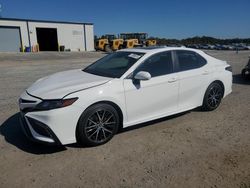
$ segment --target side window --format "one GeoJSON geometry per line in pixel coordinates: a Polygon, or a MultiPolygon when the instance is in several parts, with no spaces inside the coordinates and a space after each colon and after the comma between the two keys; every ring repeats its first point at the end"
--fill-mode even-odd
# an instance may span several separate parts
{"type": "Polygon", "coordinates": [[[162,52],[164,53],[159,53],[151,56],[136,69],[135,74],[139,72],[140,71],[145,71],[150,73],[152,77],[155,77],[164,75],[168,74],[173,73],[173,65],[171,52],[162,52]]]}
{"type": "Polygon", "coordinates": [[[207,63],[205,59],[203,57],[196,53],[191,51],[179,50],[177,51],[176,51],[178,59],[179,65],[179,70],[182,71],[194,69],[199,68],[203,66],[207,63]]]}

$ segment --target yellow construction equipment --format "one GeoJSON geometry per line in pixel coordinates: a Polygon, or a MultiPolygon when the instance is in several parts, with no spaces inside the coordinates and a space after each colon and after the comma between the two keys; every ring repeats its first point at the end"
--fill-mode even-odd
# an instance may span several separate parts
{"type": "Polygon", "coordinates": [[[127,48],[142,47],[143,45],[144,44],[140,44],[140,41],[138,37],[135,33],[121,33],[120,35],[120,39],[121,37],[124,41],[124,42],[123,48],[127,48]]]}
{"type": "Polygon", "coordinates": [[[120,36],[120,38],[124,39],[125,43],[124,48],[132,48],[136,47],[151,46],[155,46],[157,42],[155,41],[157,40],[151,39],[146,39],[148,38],[148,34],[146,33],[121,33],[120,36]]]}
{"type": "Polygon", "coordinates": [[[108,39],[109,43],[110,46],[113,51],[118,51],[116,50],[122,49],[124,41],[123,39],[115,37],[117,36],[113,34],[107,34],[103,36],[104,38],[108,39]]]}
{"type": "Polygon", "coordinates": [[[109,42],[107,38],[102,37],[100,38],[95,39],[95,48],[98,52],[98,50],[103,51],[109,52],[112,51],[110,47],[109,42]]]}
{"type": "Polygon", "coordinates": [[[139,44],[138,39],[126,39],[124,42],[123,48],[132,48],[137,47],[141,47],[143,46],[139,44]]]}
{"type": "Polygon", "coordinates": [[[115,39],[110,42],[112,50],[115,51],[121,49],[122,49],[124,42],[124,40],[122,39],[115,39]]]}
{"type": "Polygon", "coordinates": [[[156,46],[157,42],[155,39],[147,39],[146,42],[146,46],[156,46]]]}
{"type": "Polygon", "coordinates": [[[95,49],[98,50],[109,52],[118,50],[124,48],[131,48],[149,46],[155,46],[157,43],[157,41],[153,39],[148,39],[148,34],[146,33],[121,33],[118,38],[113,34],[109,34],[103,35],[100,39],[96,39],[95,44],[95,49]]]}
{"type": "Polygon", "coordinates": [[[114,51],[116,51],[123,48],[123,46],[124,40],[116,37],[115,35],[111,34],[105,34],[107,35],[103,35],[100,39],[96,39],[95,45],[96,45],[95,49],[98,50],[109,52],[114,51]]]}

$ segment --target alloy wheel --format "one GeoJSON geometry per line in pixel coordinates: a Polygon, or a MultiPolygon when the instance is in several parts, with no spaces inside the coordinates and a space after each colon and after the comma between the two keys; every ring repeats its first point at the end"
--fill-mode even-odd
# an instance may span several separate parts
{"type": "Polygon", "coordinates": [[[221,88],[215,85],[215,86],[212,87],[209,92],[207,102],[210,107],[215,108],[220,104],[222,97],[222,93],[221,88]]]}
{"type": "Polygon", "coordinates": [[[117,125],[117,120],[115,115],[110,111],[105,109],[106,110],[103,109],[99,110],[98,110],[93,113],[88,117],[86,126],[85,127],[85,131],[86,135],[90,141],[97,143],[105,142],[106,141],[110,139],[110,137],[112,137],[114,132],[117,125]]]}

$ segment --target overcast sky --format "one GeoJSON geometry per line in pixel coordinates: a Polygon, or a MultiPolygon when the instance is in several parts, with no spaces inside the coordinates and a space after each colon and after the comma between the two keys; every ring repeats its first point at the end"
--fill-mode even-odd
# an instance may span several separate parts
{"type": "Polygon", "coordinates": [[[37,19],[46,20],[67,21],[90,22],[94,23],[95,34],[99,36],[103,34],[112,33],[117,34],[123,32],[147,32],[151,36],[182,39],[187,37],[200,36],[206,35],[221,38],[232,38],[237,37],[246,38],[250,38],[250,0],[147,0],[126,0],[122,1],[116,0],[57,0],[0,0],[2,7],[1,17],[14,18],[37,19]]]}

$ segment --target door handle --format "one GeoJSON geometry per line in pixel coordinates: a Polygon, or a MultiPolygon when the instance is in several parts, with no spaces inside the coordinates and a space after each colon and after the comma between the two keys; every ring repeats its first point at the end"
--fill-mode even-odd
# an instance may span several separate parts
{"type": "Polygon", "coordinates": [[[205,72],[204,70],[202,74],[204,75],[208,75],[210,72],[206,70],[205,72]]]}
{"type": "Polygon", "coordinates": [[[176,82],[178,79],[175,77],[171,78],[167,81],[170,83],[176,82]]]}

